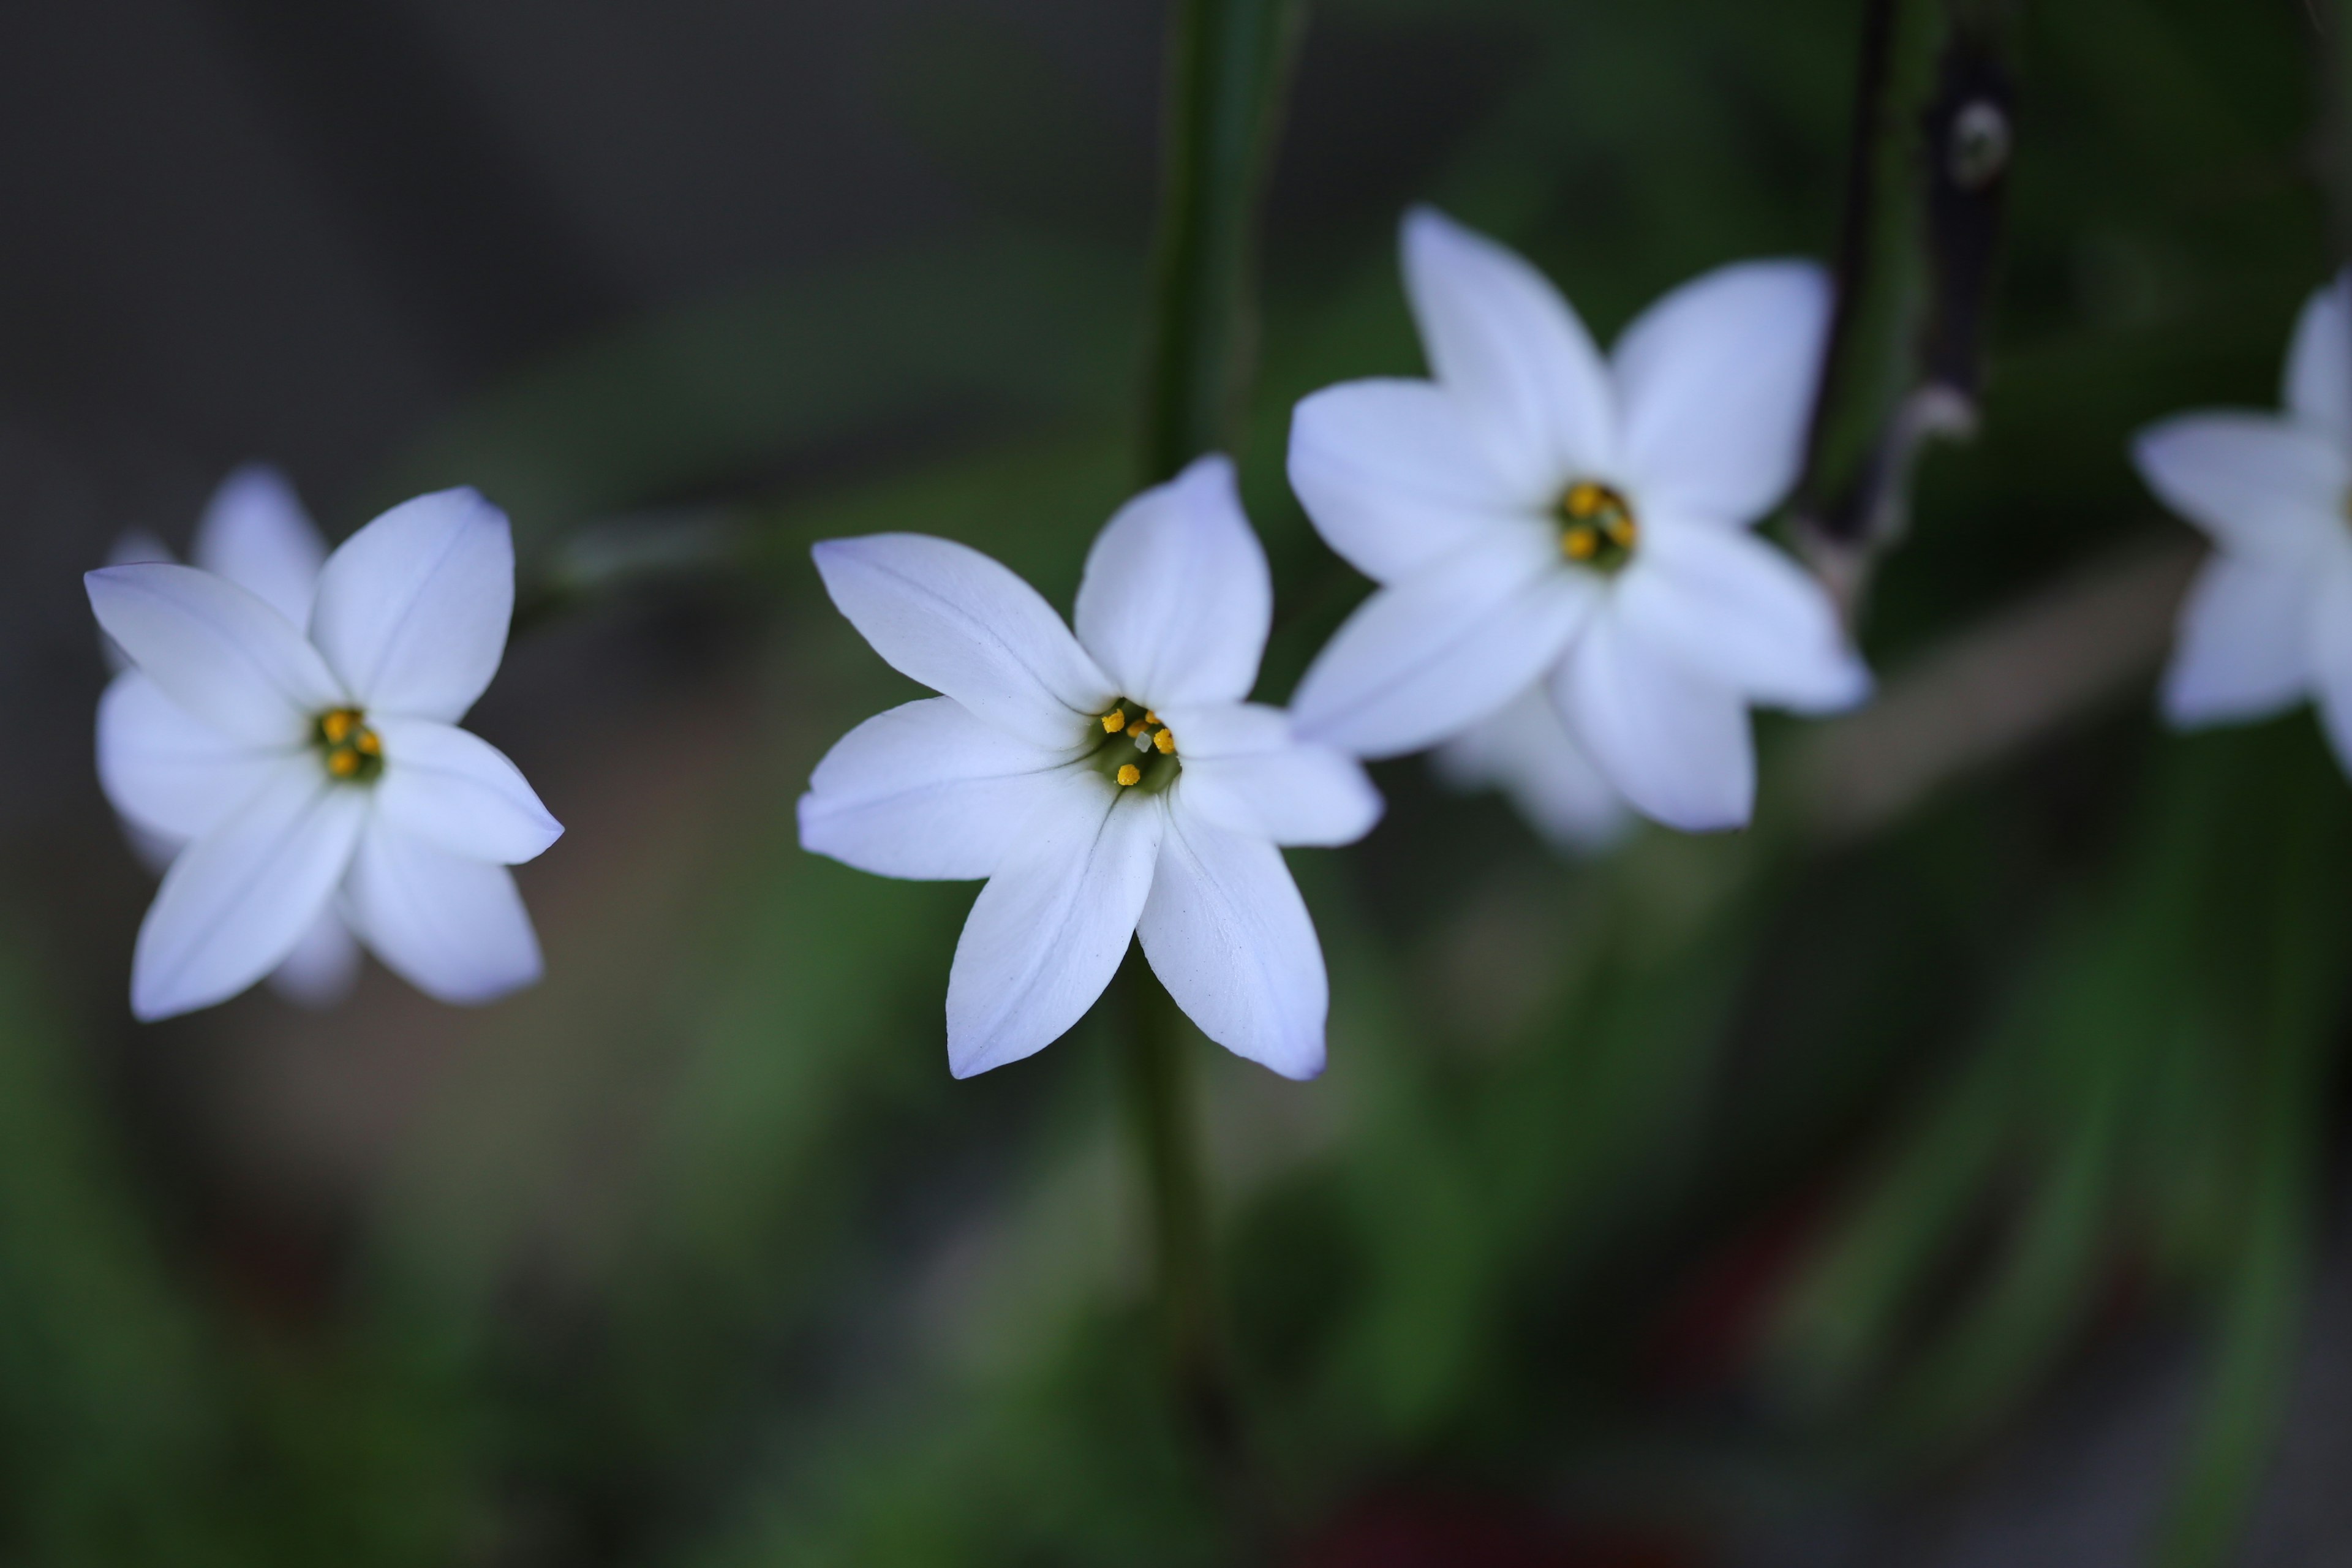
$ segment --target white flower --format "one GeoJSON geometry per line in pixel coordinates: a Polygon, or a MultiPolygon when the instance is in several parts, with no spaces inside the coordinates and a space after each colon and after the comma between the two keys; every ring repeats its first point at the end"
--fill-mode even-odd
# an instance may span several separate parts
{"type": "Polygon", "coordinates": [[[924,535],[889,534],[819,543],[813,553],[833,601],[888,664],[943,695],[892,709],[853,730],[821,762],[798,805],[803,845],[864,870],[903,879],[988,879],[962,931],[949,978],[946,1009],[950,1069],[964,1078],[1035,1053],[1076,1023],[1108,983],[1134,935],[1171,995],[1211,1039],[1288,1078],[1311,1078],[1324,1065],[1328,978],[1308,914],[1276,845],[1339,845],[1362,836],[1378,817],[1381,801],[1358,764],[1337,750],[1297,742],[1282,710],[1247,702],[1271,623],[1271,582],[1264,552],[1241,510],[1230,463],[1213,457],[1126,504],[1094,542],[1076,603],[1076,637],[1041,595],[1000,563],[969,547],[924,535]]]}
{"type": "Polygon", "coordinates": [[[1302,733],[1374,757],[1422,749],[1495,713],[1540,682],[1570,731],[1612,786],[1649,816],[1693,831],[1740,826],[1752,811],[1754,761],[1747,709],[1754,701],[1814,712],[1850,705],[1867,694],[1869,675],[1845,643],[1829,597],[1807,574],[1747,529],[1771,510],[1796,475],[1827,324],[1829,289],[1819,268],[1797,262],[1747,262],[1704,275],[1650,307],[1603,361],[1571,308],[1537,271],[1504,247],[1423,208],[1404,221],[1405,281],[1434,381],[1370,380],[1326,388],[1298,405],[1291,435],[1290,478],[1317,528],[1335,551],[1382,585],[1339,630],[1303,679],[1293,702],[1302,733]]]}
{"type": "Polygon", "coordinates": [[[2209,534],[2216,548],[2182,605],[2176,651],[2161,689],[2164,713],[2179,728],[2257,719],[2312,698],[2340,763],[2352,772],[2352,272],[2312,296],[2297,324],[2285,365],[2283,414],[2210,410],[2176,416],[2141,431],[2133,448],[2141,477],[2165,503],[2209,534]]]}
{"type": "Polygon", "coordinates": [[[1431,755],[1436,773],[1449,784],[1466,791],[1488,787],[1498,789],[1552,847],[1570,856],[1591,856],[1614,847],[1625,837],[1636,820],[1630,807],[1565,728],[1556,710],[1541,689],[1530,686],[1501,710],[1440,745],[1431,755]]]}
{"type": "Polygon", "coordinates": [[[432,995],[454,1002],[484,1002],[536,979],[541,966],[535,936],[506,865],[533,858],[562,832],[509,760],[456,724],[487,685],[501,659],[513,601],[512,542],[505,517],[470,490],[450,490],[405,502],[353,534],[306,580],[299,536],[257,504],[205,545],[252,586],[199,568],[163,563],[117,564],[85,576],[100,626],[136,669],[108,688],[98,722],[100,779],[118,811],[157,835],[184,844],[142,923],[133,955],[131,1009],[142,1019],[157,1019],[224,1001],[282,965],[316,934],[330,906],[386,964],[432,995]]]}

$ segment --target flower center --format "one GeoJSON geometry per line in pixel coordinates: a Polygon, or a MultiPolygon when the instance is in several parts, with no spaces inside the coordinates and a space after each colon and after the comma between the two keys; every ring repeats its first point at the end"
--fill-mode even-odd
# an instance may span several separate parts
{"type": "Polygon", "coordinates": [[[335,780],[358,783],[371,782],[380,774],[383,765],[381,742],[377,734],[364,724],[362,710],[346,707],[321,713],[316,721],[314,743],[320,749],[327,772],[335,780]]]}
{"type": "Polygon", "coordinates": [[[1167,788],[1181,771],[1173,734],[1155,713],[1132,700],[1123,700],[1097,717],[1102,735],[1091,760],[1122,789],[1139,789],[1151,794],[1167,788]]]}
{"type": "Polygon", "coordinates": [[[1639,527],[1624,497],[1612,487],[1590,480],[1580,480],[1569,487],[1556,507],[1561,522],[1560,548],[1569,560],[1612,574],[1631,560],[1639,539],[1639,527]]]}

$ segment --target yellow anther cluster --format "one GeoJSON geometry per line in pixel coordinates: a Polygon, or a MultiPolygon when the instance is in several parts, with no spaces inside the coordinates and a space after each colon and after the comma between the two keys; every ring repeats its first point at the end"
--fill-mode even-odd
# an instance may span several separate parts
{"type": "Polygon", "coordinates": [[[1624,499],[1610,487],[1586,479],[1571,485],[1561,499],[1559,509],[1563,523],[1560,539],[1562,552],[1572,561],[1608,570],[1622,566],[1631,555],[1639,540],[1639,528],[1624,499]]]}
{"type": "Polygon", "coordinates": [[[339,780],[355,781],[373,778],[383,766],[382,743],[377,734],[364,724],[360,710],[341,708],[321,715],[317,723],[317,739],[324,752],[325,766],[331,776],[339,780]]]}
{"type": "MultiPolygon", "coordinates": [[[[1139,762],[1121,762],[1110,774],[1120,786],[1132,787],[1145,781],[1147,765],[1155,763],[1158,757],[1174,758],[1177,751],[1173,734],[1156,712],[1146,708],[1139,719],[1129,719],[1129,708],[1123,703],[1098,716],[1108,745],[1122,736],[1142,756],[1139,762]]],[[[1110,766],[1108,757],[1101,765],[1110,766]]]]}

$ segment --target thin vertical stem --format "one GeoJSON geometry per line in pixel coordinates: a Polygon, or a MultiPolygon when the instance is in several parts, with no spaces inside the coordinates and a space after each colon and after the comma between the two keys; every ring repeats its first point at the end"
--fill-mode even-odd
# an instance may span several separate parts
{"type": "MultiPolygon", "coordinates": [[[[1252,353],[1252,263],[1257,210],[1276,134],[1300,14],[1297,0],[1178,0],[1172,22],[1167,86],[1163,172],[1139,458],[1144,482],[1166,480],[1194,458],[1228,444],[1252,353]]],[[[1179,1410],[1244,1524],[1250,1512],[1234,1400],[1219,1326],[1200,1126],[1184,1031],[1175,1007],[1137,950],[1130,952],[1118,989],[1130,1044],[1134,1121],[1147,1179],[1160,1310],[1179,1410]]]]}

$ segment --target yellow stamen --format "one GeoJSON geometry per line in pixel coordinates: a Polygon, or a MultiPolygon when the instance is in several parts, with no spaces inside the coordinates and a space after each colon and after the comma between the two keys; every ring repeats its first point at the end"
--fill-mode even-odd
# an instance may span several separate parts
{"type": "Polygon", "coordinates": [[[1139,783],[1141,778],[1140,769],[1133,763],[1123,764],[1118,770],[1116,776],[1118,784],[1123,786],[1132,786],[1139,783]]]}
{"type": "Polygon", "coordinates": [[[1172,732],[1163,728],[1158,731],[1153,737],[1153,744],[1161,754],[1173,754],[1175,748],[1172,732]]]}
{"type": "Polygon", "coordinates": [[[1122,709],[1114,709],[1100,718],[1106,734],[1115,733],[1126,727],[1127,721],[1122,709]]]}

